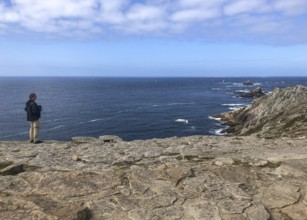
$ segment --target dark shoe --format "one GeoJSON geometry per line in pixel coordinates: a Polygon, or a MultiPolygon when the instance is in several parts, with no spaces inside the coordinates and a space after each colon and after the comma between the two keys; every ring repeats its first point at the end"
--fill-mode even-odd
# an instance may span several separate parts
{"type": "Polygon", "coordinates": [[[34,144],[38,144],[44,142],[40,140],[36,140],[38,141],[34,141],[34,144]]]}
{"type": "Polygon", "coordinates": [[[29,143],[33,143],[34,141],[33,140],[29,140],[29,143]]]}

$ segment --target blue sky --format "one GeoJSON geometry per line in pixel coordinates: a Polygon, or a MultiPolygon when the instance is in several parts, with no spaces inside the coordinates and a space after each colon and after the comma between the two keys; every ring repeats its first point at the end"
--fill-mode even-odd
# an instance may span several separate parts
{"type": "Polygon", "coordinates": [[[56,76],[60,75],[73,76],[201,76],[307,76],[307,0],[301,0],[146,0],[4,0],[0,0],[0,76],[56,76]]]}

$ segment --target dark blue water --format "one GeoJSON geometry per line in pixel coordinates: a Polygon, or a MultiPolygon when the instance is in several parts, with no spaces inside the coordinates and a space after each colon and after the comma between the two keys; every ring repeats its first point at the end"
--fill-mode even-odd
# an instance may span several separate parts
{"type": "Polygon", "coordinates": [[[37,103],[43,106],[40,137],[44,140],[69,140],[74,136],[85,136],[116,135],[121,137],[125,140],[144,139],[194,135],[199,134],[205,135],[216,134],[221,127],[218,121],[210,119],[211,115],[227,111],[230,109],[250,104],[252,100],[239,98],[236,93],[241,90],[246,91],[259,86],[265,91],[270,92],[276,87],[282,88],[299,84],[307,86],[307,77],[295,78],[286,78],[0,78],[0,92],[1,96],[0,115],[0,140],[27,140],[29,127],[24,110],[24,106],[30,92],[37,92],[37,103]],[[243,86],[241,83],[249,79],[254,83],[254,86],[243,86]]]}

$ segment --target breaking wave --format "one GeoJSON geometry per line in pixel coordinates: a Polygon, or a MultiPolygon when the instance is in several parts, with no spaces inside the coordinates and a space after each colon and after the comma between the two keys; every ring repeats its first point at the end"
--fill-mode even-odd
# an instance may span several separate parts
{"type": "Polygon", "coordinates": [[[186,119],[176,119],[175,122],[187,124],[190,122],[186,119]]]}

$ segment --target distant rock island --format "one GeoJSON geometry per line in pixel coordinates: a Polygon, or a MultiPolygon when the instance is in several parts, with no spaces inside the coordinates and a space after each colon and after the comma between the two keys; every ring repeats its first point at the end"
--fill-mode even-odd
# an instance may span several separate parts
{"type": "Polygon", "coordinates": [[[250,80],[246,80],[248,81],[243,82],[243,85],[250,86],[248,85],[253,85],[253,84],[250,80]]]}
{"type": "Polygon", "coordinates": [[[111,219],[144,220],[148,219],[189,220],[281,220],[306,220],[307,212],[307,164],[306,111],[307,90],[303,85],[282,90],[276,88],[273,93],[254,100],[250,107],[220,115],[228,124],[232,136],[195,136],[179,138],[175,137],[162,139],[138,140],[127,142],[115,136],[87,137],[74,137],[70,142],[46,141],[38,146],[24,141],[0,141],[0,219],[57,219],[92,220],[111,219]]]}

